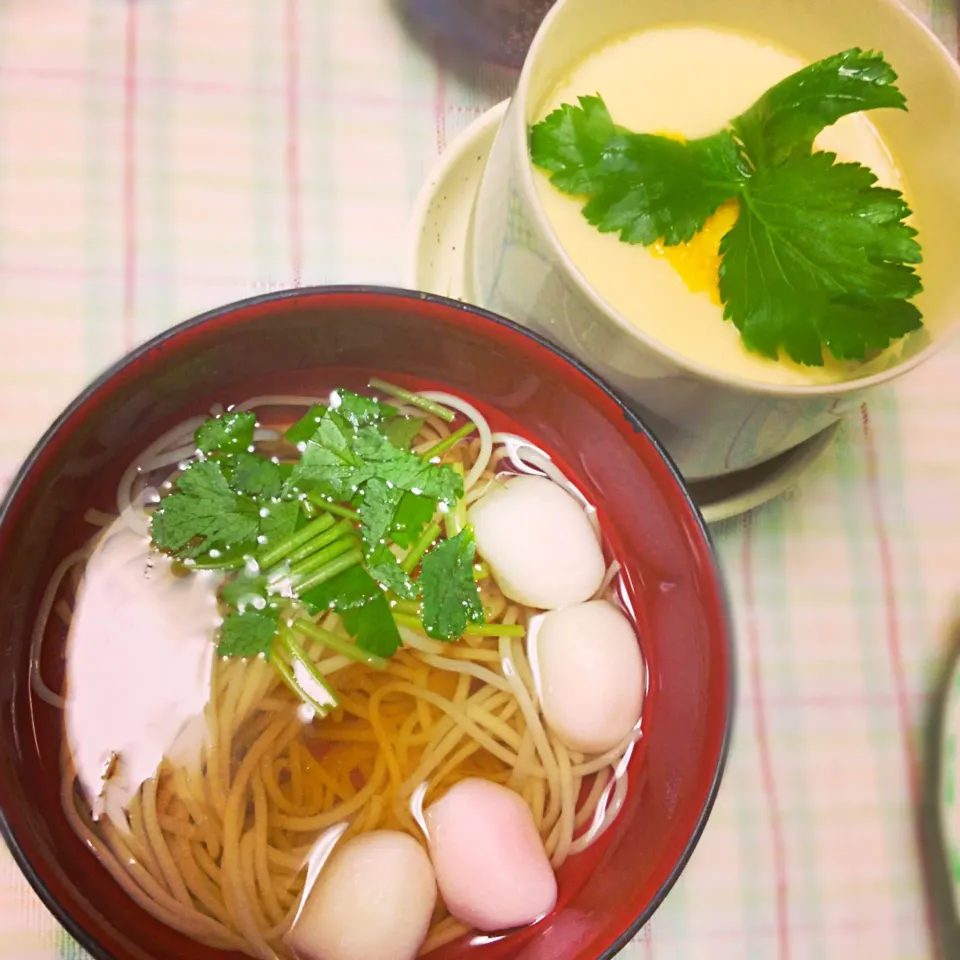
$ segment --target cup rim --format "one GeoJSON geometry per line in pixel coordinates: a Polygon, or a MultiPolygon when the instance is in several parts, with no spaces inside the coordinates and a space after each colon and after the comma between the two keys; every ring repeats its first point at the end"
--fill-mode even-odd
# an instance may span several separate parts
{"type": "MultiPolygon", "coordinates": [[[[183,334],[212,320],[227,318],[251,308],[302,298],[351,295],[430,303],[469,313],[493,327],[502,327],[539,345],[571,366],[599,392],[613,402],[632,429],[650,444],[676,484],[678,495],[691,512],[693,522],[712,561],[722,624],[723,665],[726,673],[723,695],[724,723],[706,792],[678,857],[660,887],[637,915],[599,955],[597,960],[612,960],[653,916],[688,865],[710,819],[728,763],[737,713],[737,682],[733,617],[729,591],[712,535],[675,461],[642,419],[609,384],[582,361],[554,343],[514,321],[479,306],[435,294],[377,284],[310,285],[271,291],[223,304],[167,328],[128,351],[89,382],[57,415],[24,459],[0,500],[0,526],[5,522],[21,490],[49,444],[94,395],[105,389],[119,373],[149,354],[179,339],[183,334]]],[[[0,805],[0,836],[25,879],[54,918],[91,956],[101,960],[117,960],[54,893],[14,831],[4,809],[0,805]]]]}
{"type": "MultiPolygon", "coordinates": [[[[599,295],[561,244],[545,212],[534,182],[525,114],[529,103],[529,89],[535,63],[561,11],[576,0],[556,0],[538,29],[527,52],[517,85],[503,122],[507,136],[513,138],[517,155],[523,157],[519,177],[537,227],[549,246],[552,255],[562,266],[582,296],[586,298],[594,309],[616,325],[622,332],[640,342],[657,357],[670,362],[686,374],[746,393],[797,399],[840,396],[863,391],[890,381],[910,371],[929,359],[960,334],[960,316],[950,319],[941,333],[910,358],[869,376],[829,383],[804,385],[780,384],[751,379],[712,368],[667,346],[630,321],[599,295]]],[[[960,93],[960,64],[930,27],[898,0],[870,0],[888,10],[918,32],[917,41],[927,42],[950,69],[960,93]]]]}

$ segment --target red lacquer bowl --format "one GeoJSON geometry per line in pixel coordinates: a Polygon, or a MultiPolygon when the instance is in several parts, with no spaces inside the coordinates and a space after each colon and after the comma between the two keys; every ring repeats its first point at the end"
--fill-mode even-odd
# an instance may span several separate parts
{"type": "MultiPolygon", "coordinates": [[[[610,957],[649,919],[684,867],[705,825],[720,782],[732,720],[733,666],[724,595],[707,532],[674,466],[637,418],[587,370],[548,344],[502,318],[442,298],[374,288],[317,288],[273,294],[233,304],[186,322],[137,349],[88,388],[57,420],[23,465],[0,512],[0,826],[13,855],[45,904],[94,957],[121,960],[210,960],[227,955],[197,945],[172,931],[134,905],[69,829],[59,804],[61,716],[31,694],[28,678],[30,634],[45,583],[58,563],[83,537],[80,518],[87,506],[109,507],[119,475],[128,462],[166,427],[217,402],[231,403],[262,392],[313,393],[339,385],[358,387],[373,373],[413,387],[437,386],[471,398],[496,424],[516,429],[551,452],[596,505],[611,545],[627,571],[650,677],[640,748],[631,760],[629,797],[618,819],[600,842],[563,867],[557,910],[534,927],[480,944],[454,943],[433,956],[496,960],[592,960],[610,957]]],[[[62,661],[52,647],[44,664],[44,676],[54,687],[62,678],[62,661]]]]}

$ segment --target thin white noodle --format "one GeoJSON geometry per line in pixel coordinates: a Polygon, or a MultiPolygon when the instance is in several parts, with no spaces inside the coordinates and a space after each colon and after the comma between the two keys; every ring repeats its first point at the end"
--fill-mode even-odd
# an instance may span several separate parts
{"type": "Polygon", "coordinates": [[[487,482],[482,485],[477,485],[466,494],[466,502],[468,506],[486,494],[492,486],[496,486],[500,484],[496,477],[492,477],[487,482]]]}
{"type": "Polygon", "coordinates": [[[556,837],[556,844],[551,856],[551,864],[556,871],[567,859],[573,838],[575,817],[576,797],[573,785],[570,756],[563,744],[558,741],[554,745],[560,775],[559,779],[561,794],[561,811],[555,827],[556,837]]]}
{"type": "Polygon", "coordinates": [[[589,760],[573,766],[573,772],[575,776],[584,777],[597,772],[607,766],[621,763],[625,754],[642,735],[641,730],[638,728],[633,730],[615,747],[589,760]]]}
{"type": "Polygon", "coordinates": [[[41,660],[43,640],[56,597],[64,578],[71,568],[87,559],[90,555],[99,537],[99,532],[85,546],[70,553],[58,564],[47,585],[40,604],[31,639],[29,672],[32,689],[37,696],[57,709],[63,709],[66,702],[65,698],[51,690],[42,679],[41,670],[41,660]]]}
{"type": "Polygon", "coordinates": [[[618,561],[614,560],[609,565],[602,581],[592,599],[599,599],[603,598],[614,579],[620,572],[621,566],[618,561]]]}
{"type": "Polygon", "coordinates": [[[509,683],[504,678],[485,668],[469,661],[462,661],[428,654],[422,657],[423,662],[438,669],[456,673],[460,673],[471,676],[489,685],[509,693],[512,689],[509,683]]]}
{"type": "Polygon", "coordinates": [[[235,411],[245,411],[264,406],[304,406],[309,407],[322,402],[320,399],[305,396],[291,395],[263,395],[249,398],[231,408],[235,411]]]}
{"type": "Polygon", "coordinates": [[[117,493],[117,512],[122,515],[130,503],[133,483],[141,471],[141,465],[159,455],[185,443],[188,437],[192,437],[196,430],[207,418],[203,416],[196,416],[178,424],[166,432],[142,451],[129,465],[119,481],[117,493]]]}
{"type": "Polygon", "coordinates": [[[398,625],[398,630],[405,645],[413,648],[423,653],[438,655],[442,655],[445,651],[445,645],[439,641],[436,641],[426,637],[404,625],[398,625]]]}
{"type": "Polygon", "coordinates": [[[462,413],[476,424],[480,443],[480,447],[476,461],[464,481],[464,491],[468,493],[487,468],[493,449],[492,435],[487,421],[476,407],[461,398],[448,393],[436,391],[429,391],[421,394],[425,398],[445,405],[462,413]]]}
{"type": "Polygon", "coordinates": [[[606,787],[597,806],[593,822],[588,830],[571,844],[568,851],[569,855],[574,855],[586,849],[599,839],[613,823],[622,808],[625,801],[628,789],[628,777],[625,773],[610,782],[606,787]]]}
{"type": "MultiPolygon", "coordinates": [[[[502,671],[517,701],[529,729],[550,787],[550,801],[544,816],[544,830],[550,830],[560,815],[560,770],[548,736],[540,720],[538,708],[534,703],[520,677],[516,661],[516,650],[510,637],[500,636],[498,640],[502,671]]],[[[516,621],[516,611],[513,607],[504,618],[504,624],[516,621]]]]}
{"type": "Polygon", "coordinates": [[[98,510],[94,508],[89,508],[84,515],[84,521],[92,525],[103,527],[110,526],[116,519],[116,515],[108,512],[98,510]]]}
{"type": "MultiPolygon", "coordinates": [[[[96,856],[131,899],[156,918],[172,928],[194,938],[204,937],[205,941],[220,948],[249,952],[250,945],[217,921],[200,913],[190,914],[154,880],[134,861],[124,864],[109,842],[105,842],[86,825],[77,810],[74,791],[75,777],[70,760],[66,756],[62,762],[65,771],[62,781],[61,801],[64,814],[76,834],[96,856]]],[[[275,960],[270,955],[260,954],[266,960],[275,960]]]]}
{"type": "Polygon", "coordinates": [[[345,656],[339,655],[320,660],[316,665],[317,670],[324,675],[329,675],[350,666],[355,665],[357,661],[345,656]]]}

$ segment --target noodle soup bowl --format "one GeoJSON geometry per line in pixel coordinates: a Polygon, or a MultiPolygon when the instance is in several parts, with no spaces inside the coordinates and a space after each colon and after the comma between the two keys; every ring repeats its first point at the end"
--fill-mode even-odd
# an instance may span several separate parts
{"type": "MultiPolygon", "coordinates": [[[[960,317],[960,287],[952,255],[960,243],[960,182],[956,175],[956,158],[960,153],[960,70],[952,54],[897,0],[653,0],[631,3],[620,0],[559,0],[545,19],[532,44],[487,161],[476,198],[467,245],[467,294],[473,302],[522,323],[568,350],[612,385],[645,419],[690,482],[747,470],[798,446],[858,407],[872,390],[918,367],[945,343],[960,317]],[[539,195],[529,152],[529,128],[538,121],[551,92],[588,56],[620,38],[659,27],[711,27],[758,39],[812,62],[852,47],[882,51],[897,72],[910,111],[878,110],[869,115],[901,170],[925,255],[920,271],[925,291],[916,299],[926,325],[842,381],[811,384],[769,382],[721,367],[709,353],[681,352],[650,333],[639,314],[631,320],[602,297],[573,252],[562,244],[539,195]]],[[[609,239],[606,269],[616,273],[618,301],[645,303],[638,272],[626,260],[650,254],[609,239]]],[[[689,82],[672,68],[661,88],[630,89],[636,99],[664,97],[689,82]]]]}
{"type": "MultiPolygon", "coordinates": [[[[210,408],[267,393],[322,395],[335,386],[361,388],[373,375],[416,389],[435,386],[470,399],[488,418],[544,447],[594,504],[609,548],[619,561],[641,640],[648,681],[640,738],[629,762],[626,801],[612,825],[592,847],[568,860],[559,871],[557,909],[534,925],[501,936],[463,937],[434,951],[437,958],[588,960],[613,956],[652,914],[691,857],[718,790],[731,726],[734,674],[724,595],[707,532],[673,464],[641,422],[591,373],[545,341],[498,316],[440,298],[377,288],[313,288],[272,294],[224,307],[179,325],[135,350],[96,381],[65,410],[29,456],[8,492],[0,514],[0,824],[12,854],[41,899],[73,936],[98,960],[209,960],[231,956],[188,939],[135,903],[73,831],[62,803],[63,714],[34,692],[30,643],[47,585],[66,557],[90,536],[82,518],[89,509],[115,511],[118,484],[128,464],[169,428],[210,408]]],[[[57,691],[63,682],[64,627],[54,618],[44,633],[36,667],[48,686],[57,691]]],[[[151,683],[150,652],[144,651],[143,670],[128,681],[147,689],[151,683]]]]}

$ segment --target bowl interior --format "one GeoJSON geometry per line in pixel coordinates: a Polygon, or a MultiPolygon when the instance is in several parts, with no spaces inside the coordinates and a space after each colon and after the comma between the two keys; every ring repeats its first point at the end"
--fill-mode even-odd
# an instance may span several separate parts
{"type": "MultiPolygon", "coordinates": [[[[633,758],[627,806],[605,838],[562,870],[558,910],[542,924],[469,950],[469,956],[537,960],[595,960],[651,913],[685,862],[703,826],[719,779],[730,721],[731,668],[723,594],[704,529],[674,470],[644,430],[588,374],[513,325],[449,301],[390,291],[331,289],[269,296],[235,305],[190,322],[140,349],[80,397],[51,429],[23,468],[0,515],[0,739],[0,802],[7,839],[28,877],[60,919],[97,957],[198,959],[225,955],[197,945],[159,923],[134,904],[72,833],[59,807],[61,715],[29,692],[28,666],[31,631],[45,584],[58,563],[83,538],[81,515],[89,505],[109,510],[118,477],[129,461],[166,427],[217,402],[238,402],[255,394],[313,392],[339,385],[359,386],[374,372],[415,387],[427,382],[468,396],[498,423],[514,426],[555,455],[597,505],[602,523],[627,570],[651,676],[641,746],[633,758]]],[[[56,689],[63,671],[52,646],[42,666],[46,680],[56,689]]],[[[435,953],[437,957],[463,956],[462,942],[435,953]]]]}

